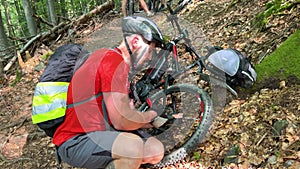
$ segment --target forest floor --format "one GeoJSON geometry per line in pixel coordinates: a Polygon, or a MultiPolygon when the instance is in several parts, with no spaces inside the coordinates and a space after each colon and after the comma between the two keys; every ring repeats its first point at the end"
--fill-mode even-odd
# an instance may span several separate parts
{"type": "MultiPolygon", "coordinates": [[[[248,92],[244,90],[239,91],[240,98],[229,97],[223,112],[219,113],[208,138],[187,158],[183,161],[164,168],[169,169],[218,168],[288,168],[295,169],[300,168],[300,82],[294,79],[282,81],[275,78],[269,80],[254,91],[248,92]]],[[[266,1],[262,0],[245,1],[241,0],[236,1],[224,0],[215,1],[211,0],[204,0],[193,4],[180,16],[196,25],[204,33],[211,44],[227,47],[233,47],[245,53],[251,58],[254,65],[259,63],[263,58],[268,56],[273,51],[296,30],[300,28],[299,21],[300,5],[285,11],[280,15],[274,15],[268,18],[267,29],[260,32],[250,24],[258,13],[263,10],[266,1]],[[230,2],[236,2],[233,6],[230,2]]],[[[41,132],[37,127],[31,123],[31,106],[34,89],[40,75],[43,65],[39,63],[40,59],[33,59],[25,64],[28,65],[21,76],[13,72],[8,73],[5,79],[1,79],[0,87],[0,168],[16,169],[21,168],[31,169],[38,168],[56,168],[55,150],[50,138],[41,132]]],[[[112,18],[116,18],[120,15],[111,13],[98,20],[99,24],[87,24],[85,29],[77,32],[75,42],[85,43],[88,39],[83,33],[90,33],[106,24],[112,18]]],[[[66,42],[67,37],[54,44],[41,46],[33,57],[39,58],[61,44],[66,42]]],[[[65,164],[63,168],[72,168],[65,164]]]]}

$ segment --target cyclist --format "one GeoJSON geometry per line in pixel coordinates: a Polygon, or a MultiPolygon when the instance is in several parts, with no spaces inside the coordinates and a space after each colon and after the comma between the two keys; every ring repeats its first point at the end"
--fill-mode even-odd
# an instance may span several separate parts
{"type": "MultiPolygon", "coordinates": [[[[153,16],[154,14],[148,9],[147,5],[144,0],[139,0],[139,2],[141,6],[141,7],[147,14],[147,16],[153,16]]],[[[124,16],[127,16],[126,9],[126,5],[127,7],[128,0],[122,0],[122,12],[124,16]]]]}
{"type": "Polygon", "coordinates": [[[156,164],[164,157],[164,146],[160,141],[153,137],[143,138],[135,133],[136,129],[153,127],[150,123],[157,116],[157,112],[150,110],[142,113],[135,109],[128,96],[128,76],[130,71],[138,68],[151,59],[154,48],[164,46],[163,39],[161,32],[154,22],[144,17],[130,16],[122,19],[122,29],[124,38],[120,45],[113,49],[100,49],[91,54],[85,63],[77,70],[72,79],[69,86],[67,100],[67,105],[72,105],[67,108],[65,119],[63,123],[59,126],[54,135],[53,142],[57,147],[58,154],[64,162],[76,167],[91,168],[139,169],[140,165],[145,163],[156,164]],[[98,97],[91,97],[99,93],[103,94],[98,97]],[[88,101],[79,102],[89,97],[88,101]]]}

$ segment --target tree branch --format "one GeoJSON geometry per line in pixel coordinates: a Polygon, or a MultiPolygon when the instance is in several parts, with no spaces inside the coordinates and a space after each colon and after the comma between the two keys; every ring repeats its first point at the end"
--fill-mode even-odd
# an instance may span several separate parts
{"type": "Polygon", "coordinates": [[[19,128],[23,126],[26,121],[30,121],[26,118],[25,118],[21,121],[12,123],[6,126],[0,128],[0,131],[5,129],[17,126],[17,128],[19,128]]]}
{"type": "Polygon", "coordinates": [[[54,26],[54,25],[41,17],[35,14],[32,16],[35,18],[42,23],[43,23],[52,27],[54,26]]]}

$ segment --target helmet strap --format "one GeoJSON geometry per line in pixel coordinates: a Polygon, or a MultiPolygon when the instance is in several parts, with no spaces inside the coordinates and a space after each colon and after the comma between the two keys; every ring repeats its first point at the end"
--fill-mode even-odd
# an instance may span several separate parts
{"type": "Polygon", "coordinates": [[[134,59],[132,51],[129,46],[128,42],[126,38],[128,36],[124,35],[123,34],[125,44],[128,52],[130,56],[131,68],[129,73],[128,80],[131,81],[135,73],[135,70],[133,62],[134,64],[134,59]]]}
{"type": "Polygon", "coordinates": [[[126,38],[128,36],[124,35],[125,44],[128,51],[131,57],[132,53],[132,52],[129,46],[128,42],[126,38]]]}
{"type": "Polygon", "coordinates": [[[133,56],[132,50],[130,48],[126,37],[128,36],[124,35],[124,39],[126,47],[130,56],[131,68],[134,69],[134,62],[135,60],[133,56]]]}

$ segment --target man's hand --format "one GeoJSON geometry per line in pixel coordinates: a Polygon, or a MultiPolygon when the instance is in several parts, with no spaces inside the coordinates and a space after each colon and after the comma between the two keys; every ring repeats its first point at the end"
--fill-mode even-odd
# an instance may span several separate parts
{"type": "Polygon", "coordinates": [[[150,110],[145,112],[141,112],[135,109],[132,100],[129,99],[128,94],[116,92],[104,92],[103,95],[109,117],[114,127],[119,130],[135,130],[143,127],[151,122],[154,118],[158,116],[157,112],[153,110],[150,110]]]}
{"type": "Polygon", "coordinates": [[[151,123],[154,118],[155,119],[157,116],[158,118],[158,115],[156,111],[152,110],[147,110],[149,111],[143,112],[149,114],[149,118],[152,119],[152,120],[149,121],[149,123],[151,123]]]}

